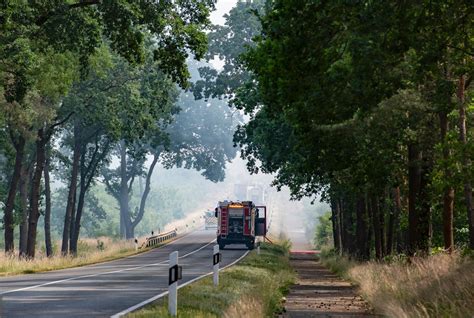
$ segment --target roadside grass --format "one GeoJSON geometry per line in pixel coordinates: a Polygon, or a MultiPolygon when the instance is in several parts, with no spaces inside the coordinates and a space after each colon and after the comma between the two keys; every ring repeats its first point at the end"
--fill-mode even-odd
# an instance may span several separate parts
{"type": "MultiPolygon", "coordinates": [[[[289,263],[289,244],[272,245],[263,243],[260,255],[253,251],[239,263],[222,271],[220,275],[220,285],[214,288],[211,275],[178,290],[178,317],[186,318],[231,317],[272,317],[283,310],[282,298],[288,291],[289,287],[294,281],[296,276],[289,263]]],[[[129,318],[162,317],[169,317],[167,306],[167,298],[165,297],[128,316],[129,318]]]]}
{"type": "Polygon", "coordinates": [[[35,273],[81,266],[108,261],[128,256],[150,250],[148,249],[140,249],[136,252],[133,241],[115,240],[105,237],[101,237],[96,239],[83,239],[78,242],[78,254],[76,257],[70,256],[61,257],[59,248],[56,245],[54,257],[47,258],[43,250],[39,249],[35,259],[20,259],[17,254],[10,256],[0,253],[0,276],[8,276],[35,273]]]}
{"type": "Polygon", "coordinates": [[[464,257],[458,252],[451,255],[440,253],[424,258],[413,258],[409,259],[403,256],[397,257],[385,262],[373,262],[359,263],[326,252],[321,255],[322,263],[336,273],[343,276],[358,285],[361,293],[370,304],[374,307],[376,312],[391,317],[471,317],[474,312],[474,260],[468,257],[464,257]]]}

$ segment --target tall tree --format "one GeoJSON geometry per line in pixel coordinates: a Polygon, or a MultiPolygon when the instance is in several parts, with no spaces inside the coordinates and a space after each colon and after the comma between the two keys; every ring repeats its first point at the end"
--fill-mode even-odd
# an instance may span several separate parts
{"type": "MultiPolygon", "coordinates": [[[[66,61],[78,61],[83,75],[85,75],[90,55],[107,40],[113,49],[132,63],[143,63],[145,56],[145,34],[150,32],[154,42],[154,57],[161,69],[182,86],[186,85],[188,74],[185,62],[190,51],[198,58],[203,55],[206,47],[204,29],[209,24],[208,17],[209,11],[215,2],[211,0],[193,1],[169,2],[164,4],[128,1],[82,1],[75,3],[68,1],[60,1],[56,3],[27,3],[11,1],[2,4],[0,54],[6,57],[0,64],[0,81],[2,85],[5,101],[2,105],[3,110],[13,109],[10,113],[8,121],[13,134],[17,139],[22,127],[35,132],[36,145],[40,153],[48,142],[51,134],[48,127],[55,124],[38,121],[36,126],[25,125],[15,126],[12,112],[16,112],[23,116],[29,112],[13,106],[19,103],[24,105],[28,104],[29,94],[35,92],[46,98],[51,87],[61,88],[62,96],[71,85],[71,81],[60,76],[47,78],[45,68],[54,66],[58,63],[42,63],[46,59],[67,55],[66,61]]],[[[32,195],[30,223],[34,228],[29,228],[31,243],[28,248],[30,256],[34,256],[35,229],[38,192],[42,173],[43,163],[37,161],[32,185],[34,189],[32,195]]],[[[11,198],[6,206],[7,244],[7,251],[12,250],[12,223],[11,212],[19,176],[20,165],[18,165],[11,184],[11,198]]],[[[59,104],[45,102],[44,105],[51,105],[53,113],[59,104]]],[[[69,75],[74,68],[69,66],[63,73],[69,75]]],[[[36,160],[43,160],[44,156],[39,154],[36,160]]],[[[55,114],[50,114],[49,118],[53,119],[55,114]]]]}

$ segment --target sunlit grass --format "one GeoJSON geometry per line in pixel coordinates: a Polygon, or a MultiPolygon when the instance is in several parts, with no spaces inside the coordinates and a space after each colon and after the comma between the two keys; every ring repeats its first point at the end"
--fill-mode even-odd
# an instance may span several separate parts
{"type": "MultiPolygon", "coordinates": [[[[295,278],[295,274],[289,265],[288,252],[288,246],[266,244],[262,244],[261,254],[257,255],[256,251],[251,252],[244,260],[220,273],[220,284],[217,288],[213,286],[212,277],[207,277],[199,281],[180,289],[178,293],[178,317],[250,317],[273,317],[274,313],[282,310],[282,298],[295,278]]],[[[167,299],[165,298],[152,304],[137,312],[128,315],[128,317],[169,317],[167,309],[167,299]]]]}
{"type": "Polygon", "coordinates": [[[115,240],[105,237],[94,239],[84,239],[79,241],[78,246],[78,254],[76,257],[70,256],[62,257],[57,247],[55,251],[55,256],[48,258],[40,249],[34,259],[20,259],[17,253],[13,256],[8,256],[0,252],[0,276],[8,276],[13,275],[34,273],[54,270],[86,265],[115,259],[128,256],[145,251],[145,248],[135,252],[135,244],[131,241],[119,240],[115,240]]]}
{"type": "Polygon", "coordinates": [[[357,263],[331,255],[323,256],[323,263],[339,273],[344,274],[358,285],[363,296],[368,300],[378,313],[391,317],[471,317],[474,312],[474,260],[460,256],[459,252],[451,255],[441,253],[425,258],[414,258],[409,261],[403,257],[387,263],[370,262],[366,263],[357,263]]]}

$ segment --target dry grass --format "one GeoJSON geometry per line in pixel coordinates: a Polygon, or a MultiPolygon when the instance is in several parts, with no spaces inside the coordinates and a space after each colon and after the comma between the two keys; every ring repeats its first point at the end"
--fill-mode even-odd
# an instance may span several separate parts
{"type": "Polygon", "coordinates": [[[340,273],[345,271],[342,268],[346,267],[346,276],[359,285],[361,293],[371,304],[377,312],[390,317],[472,317],[474,313],[474,261],[456,254],[451,255],[439,254],[424,258],[415,258],[408,261],[403,259],[389,263],[382,263],[372,262],[359,264],[346,260],[335,262],[335,257],[326,258],[322,261],[331,267],[338,263],[340,273]]]}
{"type": "Polygon", "coordinates": [[[235,303],[228,308],[223,315],[224,318],[258,318],[267,317],[272,315],[272,313],[265,313],[265,309],[263,303],[258,299],[254,297],[244,296],[235,303]]]}
{"type": "MultiPolygon", "coordinates": [[[[136,254],[134,243],[130,241],[115,240],[105,237],[94,239],[84,239],[79,241],[78,248],[78,253],[77,257],[68,256],[61,258],[59,250],[56,250],[55,256],[48,258],[41,249],[39,250],[35,258],[31,260],[21,259],[16,256],[10,256],[0,253],[0,276],[9,276],[14,275],[48,271],[86,265],[115,259],[131,255],[136,254]]],[[[141,252],[146,250],[144,249],[138,251],[141,252]]]]}

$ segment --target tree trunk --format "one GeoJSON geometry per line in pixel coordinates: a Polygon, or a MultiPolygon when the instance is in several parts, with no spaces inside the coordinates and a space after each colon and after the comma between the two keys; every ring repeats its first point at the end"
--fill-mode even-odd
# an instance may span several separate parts
{"type": "Polygon", "coordinates": [[[419,200],[419,213],[418,218],[419,222],[417,231],[419,240],[418,246],[419,251],[426,256],[429,252],[431,242],[432,233],[431,220],[431,206],[429,192],[429,188],[430,176],[432,169],[432,165],[428,158],[422,154],[422,166],[420,178],[420,191],[418,196],[419,200]]]}
{"type": "Polygon", "coordinates": [[[86,151],[83,152],[81,156],[81,169],[80,190],[77,207],[76,214],[76,219],[74,223],[74,228],[72,232],[72,238],[70,244],[70,251],[73,255],[77,255],[77,248],[78,240],[80,232],[81,224],[81,220],[83,213],[85,202],[85,198],[88,191],[96,173],[98,166],[108,153],[109,147],[109,143],[103,146],[102,154],[99,154],[99,145],[100,144],[96,143],[96,147],[88,165],[85,164],[86,158],[86,151]]]}
{"type": "Polygon", "coordinates": [[[392,207],[390,215],[389,222],[387,237],[387,255],[393,254],[393,249],[395,244],[395,240],[396,234],[399,230],[399,221],[401,208],[400,195],[400,189],[401,188],[397,187],[392,190],[392,207]]]}
{"type": "Polygon", "coordinates": [[[36,245],[37,227],[37,223],[40,215],[39,211],[41,180],[42,176],[45,162],[45,149],[47,140],[44,129],[42,128],[38,130],[38,134],[36,144],[36,165],[32,181],[30,199],[30,209],[28,223],[28,231],[27,254],[28,258],[34,258],[35,254],[36,245]]]}
{"type": "Polygon", "coordinates": [[[342,255],[343,250],[342,231],[342,223],[341,214],[342,216],[341,207],[341,201],[338,197],[335,200],[335,213],[336,233],[336,241],[335,245],[337,245],[338,249],[339,255],[342,255]]]}
{"type": "Polygon", "coordinates": [[[81,147],[79,132],[79,128],[76,122],[74,129],[74,141],[73,158],[71,172],[71,176],[68,195],[67,202],[66,211],[64,221],[62,244],[61,251],[62,255],[67,255],[69,248],[69,243],[73,211],[75,207],[77,188],[77,182],[78,178],[81,147]]]}
{"type": "Polygon", "coordinates": [[[429,182],[429,175],[432,168],[432,164],[428,159],[419,149],[417,145],[410,144],[408,148],[409,172],[409,231],[408,236],[409,240],[408,244],[409,254],[414,256],[418,251],[425,255],[429,252],[431,232],[431,208],[428,190],[429,182]]]}
{"type": "Polygon", "coordinates": [[[121,142],[120,151],[121,158],[120,163],[120,197],[119,204],[120,202],[121,228],[121,233],[122,237],[126,239],[130,239],[134,237],[132,225],[130,218],[129,197],[129,191],[127,167],[127,157],[126,146],[124,141],[121,142]]]}
{"type": "Polygon", "coordinates": [[[80,190],[77,207],[76,214],[76,219],[74,223],[74,227],[72,231],[71,239],[70,244],[70,251],[73,255],[77,255],[77,246],[80,230],[81,220],[84,206],[85,202],[85,196],[88,189],[88,187],[86,187],[86,183],[85,178],[81,177],[80,184],[80,190]]]}
{"type": "Polygon", "coordinates": [[[333,233],[334,249],[339,252],[341,249],[341,245],[339,228],[338,221],[337,200],[332,198],[331,201],[331,205],[332,219],[331,217],[332,223],[333,233]]]}
{"type": "MultiPolygon", "coordinates": [[[[368,246],[369,246],[368,251],[369,259],[371,254],[372,248],[373,228],[373,214],[372,199],[370,194],[366,194],[365,198],[366,202],[366,206],[368,217],[368,246]]],[[[375,247],[375,239],[374,237],[373,241],[374,249],[375,247]]]]}
{"type": "Polygon", "coordinates": [[[345,198],[340,198],[339,201],[339,222],[341,238],[341,243],[342,252],[346,253],[348,252],[349,236],[347,229],[347,212],[348,214],[347,206],[347,202],[345,198]]]}
{"type": "Polygon", "coordinates": [[[452,181],[452,174],[449,166],[449,162],[451,155],[446,139],[449,128],[449,122],[447,117],[447,113],[444,111],[439,113],[440,125],[440,137],[442,145],[444,182],[443,197],[443,226],[444,248],[448,253],[452,253],[454,246],[453,226],[454,196],[455,196],[454,189],[451,185],[452,181]]]}
{"type": "Polygon", "coordinates": [[[140,206],[138,214],[135,219],[132,223],[132,227],[133,231],[142,219],[145,211],[145,209],[147,198],[151,189],[150,182],[151,184],[151,177],[153,173],[155,167],[158,161],[159,157],[159,155],[155,154],[153,158],[153,160],[147,173],[145,184],[145,188],[142,193],[141,198],[140,206]]]}
{"type": "Polygon", "coordinates": [[[408,217],[408,195],[400,195],[401,191],[398,187],[398,192],[399,196],[398,196],[400,204],[398,223],[396,227],[397,231],[396,236],[396,243],[397,253],[400,254],[405,253],[408,249],[408,231],[402,231],[401,228],[401,224],[400,220],[402,219],[402,215],[406,212],[407,215],[406,218],[408,217]]]}
{"type": "Polygon", "coordinates": [[[375,249],[376,259],[378,260],[382,259],[383,254],[382,249],[382,243],[380,217],[380,209],[378,200],[377,196],[373,195],[372,196],[371,202],[372,212],[372,218],[374,237],[375,249]]]}
{"type": "Polygon", "coordinates": [[[19,232],[20,230],[19,245],[19,257],[26,257],[27,244],[28,228],[28,192],[31,176],[31,167],[29,164],[25,164],[22,169],[21,176],[19,192],[20,192],[20,200],[21,216],[20,227],[19,232]]]}
{"type": "Polygon", "coordinates": [[[357,201],[356,216],[356,255],[359,260],[368,260],[370,256],[367,252],[368,250],[367,246],[368,244],[368,234],[367,215],[366,204],[365,200],[364,195],[360,195],[357,201]]]}
{"type": "Polygon", "coordinates": [[[14,217],[13,213],[18,184],[20,179],[25,147],[25,139],[20,136],[17,143],[15,143],[16,152],[14,170],[10,181],[9,190],[4,211],[4,229],[5,249],[5,253],[9,254],[14,252],[14,217]]]}
{"type": "Polygon", "coordinates": [[[458,86],[457,97],[459,108],[459,122],[460,140],[463,145],[462,158],[462,166],[463,176],[465,177],[464,184],[464,191],[465,201],[469,226],[469,247],[474,250],[474,212],[473,205],[472,186],[470,180],[470,167],[471,163],[466,149],[468,141],[467,138],[466,112],[465,93],[465,76],[461,75],[459,81],[458,86]]]}
{"type": "Polygon", "coordinates": [[[421,160],[421,153],[419,150],[417,145],[411,144],[408,147],[408,183],[409,192],[408,223],[408,251],[410,255],[414,255],[419,247],[418,245],[419,237],[417,232],[419,222],[418,218],[417,205],[417,200],[418,194],[420,190],[420,182],[421,170],[420,166],[421,160]]]}
{"type": "Polygon", "coordinates": [[[342,247],[343,252],[351,256],[355,255],[355,236],[353,232],[353,224],[354,226],[353,213],[354,203],[351,197],[347,196],[343,196],[343,198],[339,200],[340,224],[341,237],[342,247]]]}
{"type": "Polygon", "coordinates": [[[388,195],[388,193],[385,188],[384,195],[382,196],[382,200],[379,200],[379,208],[380,228],[380,232],[382,251],[382,256],[383,258],[386,254],[387,250],[386,245],[386,241],[385,218],[386,212],[388,209],[388,207],[386,203],[386,198],[388,195]]]}
{"type": "MultiPolygon", "coordinates": [[[[81,165],[80,189],[77,207],[76,213],[75,220],[72,224],[74,225],[71,230],[70,251],[73,255],[77,255],[77,247],[80,230],[82,217],[86,194],[92,180],[92,178],[95,172],[95,166],[89,180],[85,162],[86,151],[84,150],[81,156],[81,165]]],[[[90,161],[94,160],[98,150],[96,147],[96,151],[90,161]]],[[[91,161],[91,166],[93,164],[91,161]]]]}
{"type": "Polygon", "coordinates": [[[45,205],[44,222],[45,240],[45,244],[47,257],[53,256],[53,250],[51,238],[51,231],[50,227],[51,217],[51,199],[50,176],[49,172],[50,168],[50,155],[49,150],[46,156],[44,170],[45,195],[45,205]]]}

